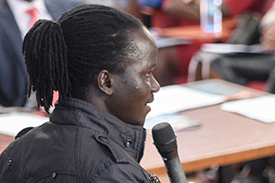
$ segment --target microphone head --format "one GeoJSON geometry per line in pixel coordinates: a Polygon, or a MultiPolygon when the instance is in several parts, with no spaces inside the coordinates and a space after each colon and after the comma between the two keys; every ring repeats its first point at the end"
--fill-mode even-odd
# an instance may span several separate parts
{"type": "Polygon", "coordinates": [[[152,132],[154,143],[156,147],[161,155],[162,156],[176,149],[177,147],[176,135],[175,135],[174,131],[169,123],[165,122],[155,125],[152,129],[152,132]]]}

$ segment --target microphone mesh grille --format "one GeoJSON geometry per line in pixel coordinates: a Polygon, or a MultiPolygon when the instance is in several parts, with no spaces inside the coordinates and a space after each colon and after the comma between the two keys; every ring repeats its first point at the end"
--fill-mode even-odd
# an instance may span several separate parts
{"type": "Polygon", "coordinates": [[[176,137],[174,132],[170,124],[166,122],[164,122],[156,125],[152,128],[152,132],[154,143],[160,153],[167,153],[173,150],[178,147],[177,146],[176,137]]]}

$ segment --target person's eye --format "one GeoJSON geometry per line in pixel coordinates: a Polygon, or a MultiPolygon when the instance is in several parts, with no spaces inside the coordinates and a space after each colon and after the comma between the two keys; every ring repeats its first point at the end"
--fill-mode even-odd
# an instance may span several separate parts
{"type": "Polygon", "coordinates": [[[152,71],[151,71],[145,75],[148,79],[152,73],[152,71]]]}

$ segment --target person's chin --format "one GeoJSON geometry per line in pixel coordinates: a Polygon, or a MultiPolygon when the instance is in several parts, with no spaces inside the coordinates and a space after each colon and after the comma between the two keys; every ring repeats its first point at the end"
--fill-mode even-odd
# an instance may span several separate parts
{"type": "Polygon", "coordinates": [[[146,115],[151,111],[151,107],[147,105],[145,106],[146,110],[146,115]]]}

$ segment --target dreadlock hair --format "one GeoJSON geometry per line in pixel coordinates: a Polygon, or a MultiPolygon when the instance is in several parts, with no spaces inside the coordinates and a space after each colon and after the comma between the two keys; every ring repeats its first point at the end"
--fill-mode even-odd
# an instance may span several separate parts
{"type": "Polygon", "coordinates": [[[35,92],[38,106],[44,106],[45,111],[49,113],[49,109],[52,104],[53,96],[53,91],[59,91],[59,101],[63,102],[68,95],[76,98],[85,99],[85,94],[86,90],[93,80],[101,70],[105,69],[112,73],[124,72],[124,61],[132,55],[136,51],[135,47],[128,36],[131,30],[140,29],[144,26],[138,19],[126,13],[111,7],[99,5],[85,4],[77,7],[64,13],[56,22],[48,20],[41,20],[37,21],[27,34],[23,42],[22,51],[25,57],[26,64],[29,75],[29,91],[28,96],[30,96],[31,90],[35,92]]]}

